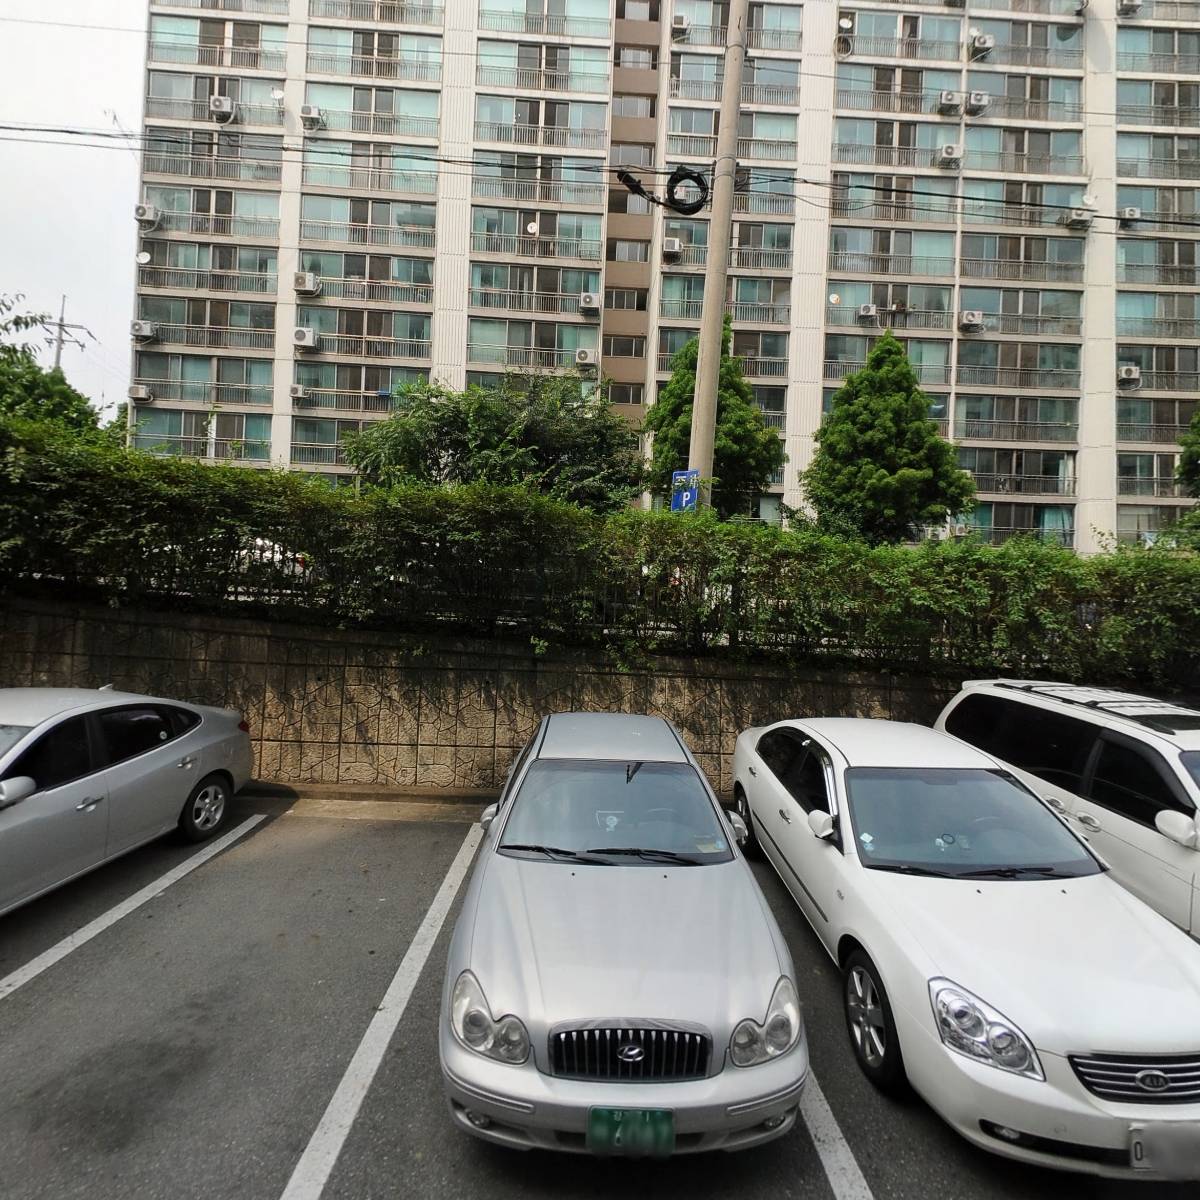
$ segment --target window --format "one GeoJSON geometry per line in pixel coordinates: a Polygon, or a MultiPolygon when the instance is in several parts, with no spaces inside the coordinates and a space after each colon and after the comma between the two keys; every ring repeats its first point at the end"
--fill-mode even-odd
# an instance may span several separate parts
{"type": "Polygon", "coordinates": [[[632,215],[640,215],[649,214],[651,207],[649,200],[644,197],[634,194],[623,188],[614,188],[609,191],[608,198],[608,212],[632,215]]]}
{"type": "Polygon", "coordinates": [[[616,14],[619,19],[643,21],[659,21],[659,0],[617,0],[616,9],[616,14]]]}
{"type": "Polygon", "coordinates": [[[817,811],[830,812],[830,807],[822,760],[819,752],[807,738],[802,738],[800,749],[788,764],[780,780],[791,796],[806,813],[817,811]]]}
{"type": "Polygon", "coordinates": [[[602,353],[604,357],[619,357],[644,358],[646,347],[646,338],[641,336],[607,335],[602,340],[602,353]]]}
{"type": "Polygon", "coordinates": [[[652,70],[657,68],[658,58],[657,50],[649,47],[617,45],[614,49],[614,63],[617,67],[626,68],[652,70]]]}
{"type": "Polygon", "coordinates": [[[648,241],[618,239],[609,239],[607,245],[607,252],[606,256],[608,261],[629,262],[648,262],[650,245],[648,241]]]}
{"type": "Polygon", "coordinates": [[[1167,783],[1165,767],[1160,756],[1147,747],[1138,747],[1125,741],[1104,737],[1102,741],[1099,755],[1088,792],[1090,799],[1117,814],[1153,829],[1156,813],[1165,810],[1181,811],[1190,817],[1195,815],[1194,810],[1181,801],[1167,783]]]}
{"type": "Polygon", "coordinates": [[[637,167],[642,166],[649,166],[653,163],[654,149],[652,144],[638,143],[613,143],[611,147],[611,162],[616,165],[637,167]]]}
{"type": "Polygon", "coordinates": [[[656,97],[627,94],[613,95],[611,108],[613,117],[636,118],[654,118],[656,114],[656,97]]]}
{"type": "Polygon", "coordinates": [[[646,311],[648,294],[647,289],[631,288],[607,288],[605,292],[604,307],[608,310],[619,310],[646,311]]]}
{"type": "Polygon", "coordinates": [[[201,719],[197,713],[183,708],[165,707],[160,710],[170,724],[173,734],[179,736],[197,726],[201,719]]]}
{"type": "Polygon", "coordinates": [[[608,397],[610,404],[619,404],[640,405],[644,403],[644,385],[639,383],[613,383],[609,385],[608,397]]]}
{"type": "Polygon", "coordinates": [[[160,709],[145,707],[131,707],[104,711],[97,714],[105,749],[105,760],[108,765],[117,764],[153,749],[176,736],[171,723],[160,709]]]}
{"type": "Polygon", "coordinates": [[[62,722],[43,735],[15,761],[6,773],[8,778],[27,776],[33,778],[40,792],[64,785],[89,773],[92,769],[86,721],[85,717],[73,717],[62,722]]]}

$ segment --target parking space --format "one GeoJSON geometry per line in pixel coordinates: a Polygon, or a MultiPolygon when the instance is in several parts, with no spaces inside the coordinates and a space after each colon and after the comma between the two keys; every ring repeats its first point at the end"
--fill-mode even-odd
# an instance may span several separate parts
{"type": "MultiPolygon", "coordinates": [[[[1053,1197],[1057,1200],[1192,1196],[1195,1188],[1119,1184],[1028,1169],[979,1152],[956,1137],[919,1101],[897,1104],[879,1097],[854,1066],[842,1023],[839,978],[778,880],[761,864],[755,871],[791,946],[808,1023],[813,1069],[828,1106],[828,1123],[811,1104],[793,1134],[756,1151],[650,1163],[600,1162],[562,1155],[511,1153],[465,1137],[452,1127],[444,1109],[436,1050],[440,988],[447,943],[462,891],[448,887],[449,915],[440,925],[428,915],[470,829],[471,808],[299,804],[290,809],[241,800],[233,824],[262,812],[263,822],[1,1000],[0,1194],[7,1200],[228,1197],[280,1200],[292,1180],[292,1194],[341,1197],[586,1197],[681,1194],[697,1197],[932,1198],[1053,1197]],[[358,1089],[346,1120],[333,1123],[329,1171],[294,1181],[335,1096],[358,1089]],[[361,1046],[410,949],[402,1009],[384,1017],[378,1068],[363,1076],[361,1046]],[[413,947],[419,931],[436,935],[430,946],[413,947]]],[[[0,980],[189,859],[195,849],[161,842],[0,921],[0,980]]]]}

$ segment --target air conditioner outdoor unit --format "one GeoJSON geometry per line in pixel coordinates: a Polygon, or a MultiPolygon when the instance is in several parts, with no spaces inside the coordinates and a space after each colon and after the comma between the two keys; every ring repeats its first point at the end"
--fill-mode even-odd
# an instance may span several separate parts
{"type": "Polygon", "coordinates": [[[962,94],[954,91],[944,90],[939,93],[937,108],[938,112],[942,114],[955,114],[961,110],[963,102],[962,94]]]}
{"type": "Polygon", "coordinates": [[[957,144],[944,144],[939,149],[937,161],[939,166],[952,166],[956,165],[961,161],[963,153],[963,149],[961,145],[957,144]]]}
{"type": "Polygon", "coordinates": [[[134,384],[128,388],[128,399],[134,403],[149,403],[153,401],[154,397],[153,393],[150,387],[146,385],[134,384]]]}
{"type": "Polygon", "coordinates": [[[292,400],[300,402],[307,400],[309,395],[309,390],[305,385],[294,384],[290,386],[289,396],[292,400]]]}
{"type": "Polygon", "coordinates": [[[223,123],[232,121],[236,115],[236,102],[230,97],[218,95],[214,95],[209,98],[209,114],[213,119],[223,123]]]}
{"type": "Polygon", "coordinates": [[[142,342],[156,340],[158,333],[157,323],[145,320],[133,320],[130,327],[131,336],[134,340],[142,342]]]}
{"type": "Polygon", "coordinates": [[[134,213],[136,221],[147,231],[155,228],[160,224],[162,215],[160,210],[156,206],[145,204],[139,204],[135,206],[134,213]]]}
{"type": "Polygon", "coordinates": [[[976,34],[971,39],[970,45],[972,56],[977,57],[981,57],[987,55],[995,46],[995,39],[994,35],[988,34],[976,34]]]}
{"type": "Polygon", "coordinates": [[[301,105],[299,112],[301,123],[306,130],[315,130],[324,126],[324,119],[321,107],[313,105],[301,105]]]}
{"type": "Polygon", "coordinates": [[[594,367],[598,364],[599,358],[599,354],[597,350],[593,349],[577,349],[575,355],[575,364],[579,367],[594,367]]]}
{"type": "Polygon", "coordinates": [[[936,526],[930,526],[926,528],[926,539],[930,541],[937,541],[944,540],[947,535],[947,531],[944,527],[936,526]]]}
{"type": "Polygon", "coordinates": [[[1128,384],[1140,384],[1141,380],[1141,371],[1139,366],[1130,364],[1123,364],[1118,366],[1117,373],[1117,379],[1119,383],[1128,384]]]}
{"type": "Polygon", "coordinates": [[[1119,215],[1119,222],[1122,228],[1128,228],[1140,220],[1142,216],[1142,211],[1139,207],[1133,206],[1129,206],[1121,209],[1119,215]]]}
{"type": "Polygon", "coordinates": [[[1117,9],[1118,15],[1125,16],[1132,16],[1137,14],[1143,6],[1143,0],[1119,0],[1117,9]]]}
{"type": "Polygon", "coordinates": [[[681,40],[686,38],[689,30],[690,22],[688,16],[681,14],[676,14],[672,16],[671,29],[671,34],[673,39],[681,40]]]}
{"type": "Polygon", "coordinates": [[[318,331],[312,327],[295,327],[293,334],[293,343],[296,348],[306,350],[316,350],[318,346],[318,331]]]}
{"type": "Polygon", "coordinates": [[[597,293],[587,292],[582,292],[579,298],[579,309],[581,313],[585,313],[598,314],[601,308],[601,298],[597,293]]]}
{"type": "Polygon", "coordinates": [[[966,112],[970,115],[978,115],[984,113],[989,107],[991,98],[988,93],[980,91],[972,91],[967,94],[965,105],[966,112]]]}
{"type": "Polygon", "coordinates": [[[969,535],[970,530],[970,526],[961,523],[953,525],[953,535],[961,537],[969,535]]]}
{"type": "Polygon", "coordinates": [[[673,260],[678,259],[682,254],[683,247],[681,239],[672,237],[665,237],[662,243],[662,255],[664,259],[673,260]]]}
{"type": "Polygon", "coordinates": [[[960,313],[959,326],[960,330],[968,332],[979,331],[984,328],[984,313],[979,310],[965,310],[960,313]]]}
{"type": "Polygon", "coordinates": [[[878,315],[878,305],[870,303],[865,303],[858,306],[857,314],[858,320],[869,320],[876,319],[878,315]]]}
{"type": "Polygon", "coordinates": [[[1088,229],[1092,225],[1093,215],[1090,211],[1080,208],[1076,208],[1070,210],[1066,217],[1064,222],[1069,228],[1078,229],[1088,229]]]}
{"type": "Polygon", "coordinates": [[[307,271],[294,273],[294,290],[301,295],[312,296],[318,295],[321,290],[321,280],[316,272],[307,271]]]}

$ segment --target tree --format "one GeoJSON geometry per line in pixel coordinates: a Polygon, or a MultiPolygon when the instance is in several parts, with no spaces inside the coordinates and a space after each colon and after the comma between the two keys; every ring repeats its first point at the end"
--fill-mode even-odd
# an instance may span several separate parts
{"type": "Polygon", "coordinates": [[[496,388],[471,387],[460,393],[432,384],[410,385],[397,395],[397,410],[391,417],[345,439],[346,460],[369,482],[381,486],[416,483],[450,485],[478,482],[505,485],[521,484],[544,494],[600,512],[612,512],[626,505],[640,491],[642,470],[637,434],[610,406],[603,384],[585,393],[578,377],[509,376],[496,388]]]}
{"type": "Polygon", "coordinates": [[[1193,498],[1200,499],[1200,408],[1197,408],[1187,429],[1180,439],[1181,452],[1177,468],[1177,478],[1185,494],[1193,498]]]}
{"type": "MultiPolygon", "coordinates": [[[[769,485],[772,476],[787,460],[780,437],[764,424],[738,359],[731,355],[732,331],[728,315],[723,329],[715,430],[713,504],[722,517],[744,512],[751,501],[769,485]]],[[[687,469],[699,347],[698,339],[689,340],[672,358],[672,375],[646,416],[645,429],[654,434],[653,453],[646,477],[653,492],[669,496],[673,471],[687,469]]]]}
{"type": "Polygon", "coordinates": [[[888,331],[873,345],[864,368],[848,377],[833,398],[831,411],[816,434],[817,452],[802,477],[805,494],[823,525],[848,524],[871,544],[907,541],[914,526],[937,523],[972,506],[974,482],[955,462],[953,446],[940,436],[936,423],[929,416],[929,399],[919,388],[917,377],[900,342],[888,331]]]}

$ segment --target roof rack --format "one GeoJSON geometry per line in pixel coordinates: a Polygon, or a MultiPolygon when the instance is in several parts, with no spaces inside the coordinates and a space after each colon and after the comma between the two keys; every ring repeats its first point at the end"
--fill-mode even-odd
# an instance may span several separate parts
{"type": "Polygon", "coordinates": [[[1198,711],[1152,697],[1069,684],[1037,683],[1023,683],[1012,681],[996,680],[992,683],[999,688],[1027,693],[1102,712],[1142,724],[1150,713],[1163,716],[1174,714],[1196,716],[1198,711]],[[1071,695],[1072,692],[1087,695],[1071,695]]]}

